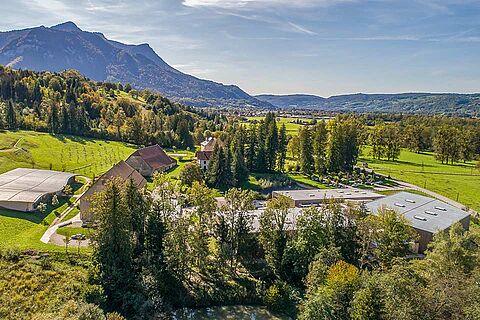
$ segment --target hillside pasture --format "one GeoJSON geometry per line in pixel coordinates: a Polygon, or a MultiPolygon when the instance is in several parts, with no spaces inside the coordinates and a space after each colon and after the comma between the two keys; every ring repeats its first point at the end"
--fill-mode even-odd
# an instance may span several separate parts
{"type": "Polygon", "coordinates": [[[359,160],[359,164],[368,163],[368,167],[378,172],[432,191],[459,202],[477,211],[480,211],[480,173],[475,167],[474,162],[459,162],[452,165],[443,164],[436,160],[433,153],[416,153],[403,149],[398,160],[392,161],[373,159],[370,154],[371,148],[367,147],[363,149],[363,154],[359,160]]]}
{"type": "Polygon", "coordinates": [[[53,170],[71,172],[90,177],[97,176],[105,172],[115,163],[128,157],[135,150],[135,146],[119,142],[100,140],[64,135],[54,135],[46,133],[33,132],[29,131],[2,131],[0,134],[0,174],[19,167],[28,168],[49,169],[53,170]],[[16,148],[12,147],[16,144],[16,148]]]}
{"type": "MultiPolygon", "coordinates": [[[[124,143],[91,139],[71,136],[25,131],[1,131],[0,136],[0,174],[19,167],[28,168],[48,169],[71,172],[91,177],[100,175],[110,168],[112,164],[128,157],[136,148],[124,143]]],[[[61,213],[68,207],[67,198],[60,198],[60,204],[55,208],[49,204],[45,213],[36,212],[28,213],[0,209],[0,247],[4,248],[11,247],[22,249],[59,250],[57,246],[42,244],[39,239],[56,216],[55,212],[61,213]]],[[[77,195],[87,179],[78,176],[74,191],[77,195]]]]}

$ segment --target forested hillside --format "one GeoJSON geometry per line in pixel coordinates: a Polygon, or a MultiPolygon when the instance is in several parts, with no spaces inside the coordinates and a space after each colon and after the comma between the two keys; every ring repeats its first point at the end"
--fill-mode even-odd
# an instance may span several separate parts
{"type": "Polygon", "coordinates": [[[480,94],[464,94],[444,93],[440,94],[430,93],[403,93],[399,94],[354,94],[333,96],[328,98],[308,95],[264,95],[256,96],[257,99],[270,103],[279,108],[295,108],[342,112],[353,112],[360,113],[371,112],[408,113],[431,114],[441,114],[458,115],[477,116],[480,112],[480,94]]]}
{"type": "Polygon", "coordinates": [[[0,66],[0,129],[22,129],[56,133],[63,133],[125,141],[141,145],[157,143],[167,147],[175,146],[184,148],[193,147],[194,143],[203,140],[203,132],[208,129],[215,130],[220,119],[210,119],[209,115],[171,101],[158,94],[146,90],[142,91],[133,90],[129,84],[125,85],[91,81],[75,71],[66,71],[61,73],[39,72],[16,70],[0,66]]]}
{"type": "Polygon", "coordinates": [[[58,72],[70,69],[77,70],[86,76],[97,81],[119,82],[124,84],[129,83],[136,88],[154,90],[171,99],[194,106],[243,106],[250,105],[264,107],[273,107],[269,104],[258,100],[234,85],[228,85],[198,78],[180,71],[167,64],[148,44],[132,45],[122,43],[108,39],[101,33],[84,31],[79,28],[72,22],[68,22],[50,27],[41,26],[27,29],[4,32],[0,32],[0,63],[17,69],[58,72]]]}

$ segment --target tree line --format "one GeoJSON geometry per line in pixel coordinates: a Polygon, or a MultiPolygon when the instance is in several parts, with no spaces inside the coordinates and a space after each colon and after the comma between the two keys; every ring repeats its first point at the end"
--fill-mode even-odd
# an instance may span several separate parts
{"type": "Polygon", "coordinates": [[[146,90],[140,91],[134,90],[128,85],[94,82],[71,70],[60,73],[36,72],[12,69],[0,66],[0,129],[20,129],[95,137],[125,141],[141,145],[153,144],[157,143],[166,147],[192,148],[203,139],[203,131],[208,130],[216,131],[221,128],[225,121],[221,115],[214,115],[203,112],[172,102],[158,94],[146,90]]]}
{"type": "Polygon", "coordinates": [[[264,304],[270,308],[303,319],[414,319],[420,316],[425,319],[472,319],[478,312],[480,292],[476,282],[480,273],[479,248],[480,241],[476,233],[463,231],[459,225],[437,235],[424,260],[413,261],[406,259],[410,244],[417,236],[404,217],[391,210],[385,209],[375,216],[369,214],[363,206],[346,206],[333,202],[321,207],[306,208],[301,215],[293,216],[290,199],[282,196],[269,199],[256,224],[252,215],[254,195],[251,191],[233,188],[226,191],[224,204],[216,203],[211,189],[196,181],[190,188],[182,189],[162,176],[155,176],[155,190],[150,194],[136,189],[132,182],[109,181],[104,192],[97,194],[93,204],[96,229],[94,233],[94,267],[91,282],[99,287],[89,302],[97,302],[107,311],[116,311],[131,319],[145,319],[162,314],[168,317],[169,310],[184,307],[247,303],[264,304]]]}

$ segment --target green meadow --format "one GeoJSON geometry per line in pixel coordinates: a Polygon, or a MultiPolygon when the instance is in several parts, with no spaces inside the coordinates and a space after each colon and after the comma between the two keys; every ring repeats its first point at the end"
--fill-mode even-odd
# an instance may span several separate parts
{"type": "Polygon", "coordinates": [[[57,135],[28,131],[5,131],[0,133],[0,173],[2,173],[18,167],[30,168],[49,169],[60,171],[67,171],[91,177],[101,174],[108,170],[115,163],[126,158],[135,150],[135,146],[119,142],[92,139],[74,136],[64,135],[57,135]]]}
{"type": "Polygon", "coordinates": [[[436,160],[433,153],[416,153],[403,149],[398,160],[392,161],[373,159],[370,154],[371,148],[365,147],[362,155],[359,160],[359,165],[367,161],[369,168],[383,174],[389,175],[393,178],[404,181],[435,192],[453,200],[457,200],[464,205],[477,211],[480,211],[480,173],[475,167],[475,162],[459,162],[452,165],[443,164],[436,160]]]}
{"type": "MultiPolygon", "coordinates": [[[[298,131],[302,126],[302,124],[294,123],[294,122],[297,118],[278,117],[276,118],[277,122],[277,126],[280,128],[283,124],[285,124],[287,132],[287,134],[292,135],[297,135],[298,131]]],[[[249,122],[250,121],[258,121],[264,120],[264,116],[256,116],[252,117],[248,117],[249,122]]],[[[299,119],[297,120],[299,120],[307,122],[311,121],[311,119],[299,119]]]]}
{"type": "MultiPolygon", "coordinates": [[[[91,177],[100,175],[106,171],[115,163],[127,157],[135,150],[134,146],[118,142],[91,139],[64,135],[56,135],[27,131],[19,131],[13,132],[5,131],[0,133],[0,174],[19,167],[30,168],[48,169],[72,172],[91,177]]],[[[54,209],[50,204],[45,213],[36,212],[26,213],[0,209],[0,248],[12,247],[24,249],[54,250],[58,251],[64,248],[41,243],[40,239],[50,223],[56,218],[55,211],[60,213],[68,207],[67,199],[60,199],[60,204],[54,209]]],[[[79,189],[86,180],[79,178],[79,189]]],[[[79,210],[75,209],[67,218],[71,218],[79,210]]],[[[76,193],[81,192],[77,188],[76,193]]]]}

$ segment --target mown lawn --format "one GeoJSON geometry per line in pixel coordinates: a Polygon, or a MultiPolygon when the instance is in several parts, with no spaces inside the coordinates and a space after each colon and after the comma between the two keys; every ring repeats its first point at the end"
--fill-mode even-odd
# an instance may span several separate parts
{"type": "Polygon", "coordinates": [[[395,161],[377,160],[372,158],[369,154],[371,147],[366,147],[363,151],[363,155],[359,160],[359,165],[367,161],[369,167],[380,173],[388,175],[392,177],[427,189],[438,193],[451,199],[456,200],[465,205],[477,211],[480,211],[480,176],[475,176],[471,174],[480,174],[475,168],[474,162],[458,163],[451,165],[442,164],[434,158],[434,154],[430,153],[414,153],[407,150],[402,150],[399,159],[395,161]]]}
{"type": "Polygon", "coordinates": [[[25,213],[14,211],[0,209],[0,248],[16,248],[22,250],[30,249],[47,250],[54,250],[58,251],[58,247],[40,242],[40,239],[48,227],[49,221],[53,221],[56,215],[52,212],[45,215],[37,212],[33,213],[25,213]]]}
{"type": "Polygon", "coordinates": [[[31,168],[48,169],[71,172],[91,177],[101,174],[108,170],[114,163],[125,159],[135,150],[135,146],[119,142],[92,139],[74,136],[62,135],[54,135],[46,133],[41,133],[29,131],[2,131],[0,134],[0,150],[0,173],[2,173],[18,167],[31,168]],[[17,141],[19,141],[16,149],[10,150],[17,141]]]}

